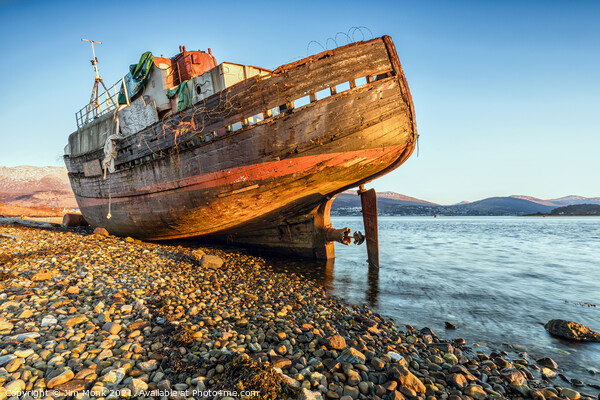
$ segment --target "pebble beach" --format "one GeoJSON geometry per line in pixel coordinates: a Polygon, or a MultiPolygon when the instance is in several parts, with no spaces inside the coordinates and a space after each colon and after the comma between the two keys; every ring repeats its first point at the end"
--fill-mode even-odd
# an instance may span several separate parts
{"type": "Polygon", "coordinates": [[[533,359],[523,352],[517,360],[504,353],[485,354],[472,349],[463,339],[448,341],[426,327],[399,326],[365,306],[351,306],[326,293],[324,288],[294,273],[277,272],[266,260],[241,251],[216,248],[189,249],[179,246],[141,242],[133,239],[97,234],[86,228],[69,229],[50,224],[39,227],[23,226],[10,220],[0,224],[0,400],[41,398],[114,399],[127,397],[153,399],[342,399],[473,400],[496,399],[574,400],[598,398],[586,386],[574,387],[551,358],[533,359]]]}

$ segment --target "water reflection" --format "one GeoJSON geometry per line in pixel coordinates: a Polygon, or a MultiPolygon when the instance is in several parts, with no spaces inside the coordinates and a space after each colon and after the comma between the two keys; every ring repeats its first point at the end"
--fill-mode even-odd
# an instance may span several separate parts
{"type": "Polygon", "coordinates": [[[366,298],[367,302],[370,306],[374,308],[378,306],[379,282],[379,268],[375,268],[369,267],[367,272],[368,276],[368,282],[366,294],[366,298]]]}
{"type": "MultiPolygon", "coordinates": [[[[324,261],[298,260],[269,257],[265,259],[275,272],[293,273],[320,285],[333,292],[337,288],[339,289],[340,280],[343,280],[343,276],[336,276],[335,271],[335,259],[324,261]]],[[[352,278],[368,282],[364,292],[367,305],[376,308],[379,304],[379,269],[375,268],[370,268],[366,261],[358,269],[361,276],[357,277],[354,273],[352,278]]]]}

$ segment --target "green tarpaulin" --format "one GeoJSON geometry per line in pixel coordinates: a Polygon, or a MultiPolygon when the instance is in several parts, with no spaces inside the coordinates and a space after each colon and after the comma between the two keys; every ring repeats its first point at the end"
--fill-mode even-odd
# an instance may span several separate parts
{"type": "Polygon", "coordinates": [[[181,84],[167,92],[167,97],[170,99],[177,95],[177,111],[180,111],[191,106],[192,104],[191,92],[189,91],[188,81],[181,82],[181,84]]]}
{"type": "MultiPolygon", "coordinates": [[[[131,99],[143,89],[148,79],[154,62],[154,58],[152,53],[148,51],[142,54],[138,63],[130,65],[130,72],[125,77],[125,82],[129,99],[131,99]]],[[[127,104],[127,99],[122,84],[118,97],[119,104],[127,104]]]]}

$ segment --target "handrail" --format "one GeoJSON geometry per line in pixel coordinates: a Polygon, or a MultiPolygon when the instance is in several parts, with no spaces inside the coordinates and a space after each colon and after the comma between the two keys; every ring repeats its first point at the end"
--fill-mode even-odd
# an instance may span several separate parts
{"type": "Polygon", "coordinates": [[[117,85],[121,84],[124,91],[127,104],[130,105],[130,100],[124,78],[123,76],[122,78],[109,88],[107,89],[104,85],[101,80],[96,82],[92,94],[92,98],[89,103],[80,110],[75,113],[78,130],[82,127],[95,119],[119,107],[118,96],[120,91],[117,87],[117,85]],[[105,89],[104,92],[98,92],[98,83],[102,83],[102,87],[105,89]]]}

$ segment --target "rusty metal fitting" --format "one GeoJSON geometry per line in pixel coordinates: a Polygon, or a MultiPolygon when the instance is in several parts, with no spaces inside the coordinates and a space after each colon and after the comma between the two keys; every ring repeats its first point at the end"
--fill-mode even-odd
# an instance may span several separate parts
{"type": "Polygon", "coordinates": [[[345,245],[349,245],[352,241],[352,237],[350,236],[351,230],[349,227],[347,227],[340,229],[336,229],[332,227],[328,227],[324,229],[325,234],[325,238],[327,242],[336,241],[345,245]]]}

